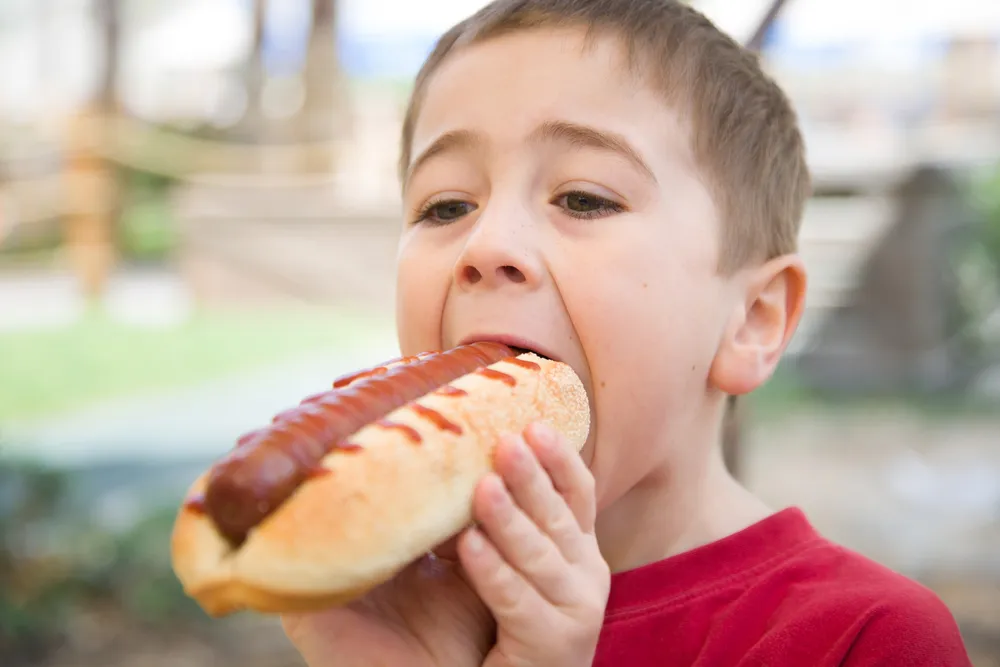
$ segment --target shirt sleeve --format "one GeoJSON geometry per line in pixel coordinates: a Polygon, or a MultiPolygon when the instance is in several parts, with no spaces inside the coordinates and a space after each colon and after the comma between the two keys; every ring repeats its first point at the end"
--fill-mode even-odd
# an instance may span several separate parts
{"type": "Polygon", "coordinates": [[[950,667],[973,667],[966,649],[957,623],[951,612],[939,598],[927,589],[916,588],[891,601],[884,601],[873,612],[848,653],[841,667],[915,667],[919,666],[950,667]]]}

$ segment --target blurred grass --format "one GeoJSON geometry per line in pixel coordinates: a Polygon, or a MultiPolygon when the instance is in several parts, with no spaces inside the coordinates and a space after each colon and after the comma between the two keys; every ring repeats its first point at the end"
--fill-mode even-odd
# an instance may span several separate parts
{"type": "Polygon", "coordinates": [[[27,420],[105,399],[160,389],[176,388],[298,357],[311,351],[334,350],[341,345],[361,342],[379,328],[379,324],[351,313],[311,310],[199,312],[180,325],[162,328],[143,328],[116,321],[97,308],[71,326],[59,329],[27,332],[0,332],[0,420],[27,420]]]}
{"type": "Polygon", "coordinates": [[[921,415],[925,419],[953,420],[968,417],[982,417],[1000,419],[1000,404],[994,399],[984,396],[957,393],[917,394],[899,393],[895,394],[862,392],[834,394],[814,390],[806,386],[796,375],[792,363],[782,363],[768,382],[748,397],[755,419],[768,420],[779,420],[784,416],[805,411],[816,411],[850,413],[872,413],[901,410],[921,415]]]}

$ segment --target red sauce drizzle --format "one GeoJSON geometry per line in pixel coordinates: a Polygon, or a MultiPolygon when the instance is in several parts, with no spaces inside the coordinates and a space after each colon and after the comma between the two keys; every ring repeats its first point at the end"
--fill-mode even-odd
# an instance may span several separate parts
{"type": "Polygon", "coordinates": [[[386,373],[388,369],[384,366],[379,366],[374,368],[361,371],[339,378],[333,382],[332,388],[337,389],[347,386],[357,380],[386,373]]]}
{"type": "Polygon", "coordinates": [[[379,427],[390,430],[397,430],[401,432],[413,443],[418,444],[422,441],[421,435],[411,426],[404,424],[387,420],[379,420],[374,423],[379,427]]]}
{"type": "Polygon", "coordinates": [[[239,437],[236,444],[236,447],[241,447],[246,445],[254,440],[258,436],[262,435],[263,431],[260,429],[251,431],[239,437]]]}
{"type": "Polygon", "coordinates": [[[446,385],[435,391],[435,394],[448,397],[458,397],[467,396],[468,392],[460,388],[450,385],[446,385]]]}
{"type": "Polygon", "coordinates": [[[437,411],[417,403],[412,405],[412,410],[417,414],[433,423],[440,429],[460,435],[462,431],[461,427],[449,421],[437,411]]]}
{"type": "Polygon", "coordinates": [[[204,497],[201,493],[193,496],[184,503],[184,508],[193,513],[200,515],[206,514],[206,506],[204,497]]]}
{"type": "Polygon", "coordinates": [[[516,378],[508,374],[489,368],[481,368],[475,372],[487,378],[501,381],[513,388],[517,383],[516,378]]]}
{"type": "Polygon", "coordinates": [[[343,376],[335,380],[332,385],[333,389],[340,389],[361,379],[368,378],[386,373],[390,370],[388,367],[393,364],[406,365],[416,361],[425,359],[436,354],[435,352],[423,352],[413,356],[400,357],[386,362],[382,365],[343,376]]]}
{"type": "MultiPolygon", "coordinates": [[[[281,413],[255,437],[247,438],[211,469],[203,500],[192,505],[209,515],[222,536],[235,546],[243,543],[249,531],[291,496],[297,487],[308,479],[326,455],[337,450],[343,453],[362,451],[362,446],[348,440],[351,434],[425,394],[435,391],[464,375],[513,355],[513,350],[505,345],[485,342],[462,346],[445,352],[421,354],[398,366],[388,362],[368,372],[363,371],[334,382],[341,387],[307,398],[299,407],[281,413]]],[[[417,405],[415,412],[445,431],[461,434],[462,429],[437,412],[417,405]]]]}
{"type": "Polygon", "coordinates": [[[277,424],[283,421],[288,421],[295,418],[298,413],[298,408],[289,408],[279,413],[272,418],[272,424],[277,424]]]}
{"type": "Polygon", "coordinates": [[[321,465],[319,465],[309,469],[307,475],[308,479],[314,479],[324,477],[332,474],[332,470],[321,465]]]}
{"type": "Polygon", "coordinates": [[[534,362],[517,358],[518,357],[508,357],[502,361],[508,362],[526,369],[531,370],[540,370],[540,365],[534,362]]]}

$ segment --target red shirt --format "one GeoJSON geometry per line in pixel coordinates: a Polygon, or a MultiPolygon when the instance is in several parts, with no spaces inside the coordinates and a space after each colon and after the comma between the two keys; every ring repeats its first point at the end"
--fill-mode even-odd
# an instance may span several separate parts
{"type": "Polygon", "coordinates": [[[826,540],[817,533],[800,510],[792,508],[780,512],[736,534],[677,556],[613,576],[610,596],[594,667],[834,667],[900,666],[972,667],[955,621],[947,607],[928,589],[870,560],[826,540]]]}

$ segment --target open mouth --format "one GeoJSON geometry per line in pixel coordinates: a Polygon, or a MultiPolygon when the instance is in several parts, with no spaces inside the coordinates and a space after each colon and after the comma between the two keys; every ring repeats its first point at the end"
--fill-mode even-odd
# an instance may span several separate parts
{"type": "Polygon", "coordinates": [[[515,352],[519,356],[523,354],[530,353],[535,355],[544,359],[551,360],[551,358],[545,354],[535,350],[529,348],[517,346],[510,346],[515,352]]]}
{"type": "Polygon", "coordinates": [[[532,341],[522,338],[511,336],[505,336],[479,335],[477,336],[471,336],[461,341],[460,344],[467,344],[475,342],[494,342],[506,345],[512,349],[518,355],[529,353],[534,354],[544,359],[555,361],[561,361],[549,351],[543,348],[532,341]]]}

